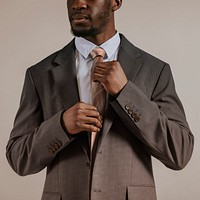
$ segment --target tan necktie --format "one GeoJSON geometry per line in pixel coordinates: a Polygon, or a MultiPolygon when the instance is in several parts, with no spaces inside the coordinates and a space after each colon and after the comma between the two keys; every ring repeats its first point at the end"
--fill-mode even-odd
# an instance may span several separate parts
{"type": "MultiPolygon", "coordinates": [[[[97,82],[93,82],[91,79],[90,83],[91,89],[91,101],[92,105],[94,105],[102,116],[103,116],[104,113],[105,103],[106,92],[104,88],[101,83],[97,82]]],[[[93,70],[94,65],[98,62],[103,62],[103,58],[105,57],[105,50],[99,47],[96,47],[90,54],[93,59],[93,65],[91,70],[93,70]]],[[[92,132],[91,135],[91,151],[92,151],[96,136],[97,132],[92,132]]]]}

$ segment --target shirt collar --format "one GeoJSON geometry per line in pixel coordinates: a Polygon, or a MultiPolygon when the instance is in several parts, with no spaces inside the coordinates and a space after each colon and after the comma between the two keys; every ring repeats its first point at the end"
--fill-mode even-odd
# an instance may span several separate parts
{"type": "MultiPolygon", "coordinates": [[[[75,37],[75,44],[76,48],[81,55],[86,59],[88,58],[91,51],[97,46],[91,42],[81,37],[75,37]]],[[[120,43],[120,37],[118,31],[114,36],[99,46],[100,47],[104,49],[106,51],[107,59],[110,59],[114,54],[118,48],[120,43]]]]}

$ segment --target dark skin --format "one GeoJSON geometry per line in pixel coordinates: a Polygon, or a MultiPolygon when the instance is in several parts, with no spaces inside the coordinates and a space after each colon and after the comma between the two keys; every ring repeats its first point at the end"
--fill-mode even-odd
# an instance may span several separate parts
{"type": "MultiPolygon", "coordinates": [[[[115,27],[114,16],[114,12],[120,8],[123,0],[67,0],[68,13],[72,31],[76,36],[81,36],[97,45],[99,45],[103,43],[115,35],[116,32],[115,27]]],[[[67,110],[63,114],[63,122],[66,129],[69,134],[74,135],[82,131],[95,132],[99,132],[102,127],[102,117],[98,111],[96,107],[82,102],[79,102],[67,110]]],[[[128,82],[127,78],[119,62],[117,61],[110,61],[108,62],[97,62],[94,68],[91,76],[93,81],[97,81],[101,83],[105,89],[110,95],[114,96],[118,94],[128,82]]]]}

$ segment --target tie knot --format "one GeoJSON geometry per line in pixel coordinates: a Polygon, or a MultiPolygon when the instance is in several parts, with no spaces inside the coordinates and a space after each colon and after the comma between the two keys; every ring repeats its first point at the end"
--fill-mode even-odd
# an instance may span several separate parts
{"type": "Polygon", "coordinates": [[[93,59],[95,59],[95,58],[100,56],[100,57],[104,58],[106,54],[105,50],[103,48],[99,47],[95,47],[91,52],[90,54],[93,59]]]}

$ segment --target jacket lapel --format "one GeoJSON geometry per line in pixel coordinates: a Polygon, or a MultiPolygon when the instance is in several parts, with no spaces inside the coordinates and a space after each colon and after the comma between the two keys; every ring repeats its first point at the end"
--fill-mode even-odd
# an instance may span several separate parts
{"type": "MultiPolygon", "coordinates": [[[[137,75],[142,64],[141,65],[140,55],[136,47],[134,47],[123,35],[119,35],[121,36],[121,42],[118,55],[118,60],[122,67],[126,75],[128,80],[134,81],[137,75]]],[[[115,119],[116,115],[116,114],[109,102],[111,98],[108,94],[107,100],[106,117],[105,115],[104,123],[102,131],[102,138],[107,134],[113,123],[115,119]]]]}
{"type": "Polygon", "coordinates": [[[73,41],[67,45],[57,56],[54,61],[56,67],[52,69],[52,73],[56,88],[57,94],[58,96],[62,97],[61,99],[63,108],[67,109],[69,108],[78,102],[79,102],[79,96],[77,82],[76,74],[75,61],[75,50],[74,43],[73,41]]]}
{"type": "MultiPolygon", "coordinates": [[[[60,98],[63,109],[67,109],[71,107],[80,101],[78,89],[76,72],[75,61],[75,50],[74,41],[73,41],[67,45],[64,49],[60,51],[54,61],[54,63],[56,67],[52,69],[52,73],[56,88],[57,94],[60,98]]],[[[84,132],[80,135],[78,140],[83,149],[83,150],[88,157],[89,159],[88,151],[89,153],[89,148],[88,137],[86,132],[84,132]]]]}

